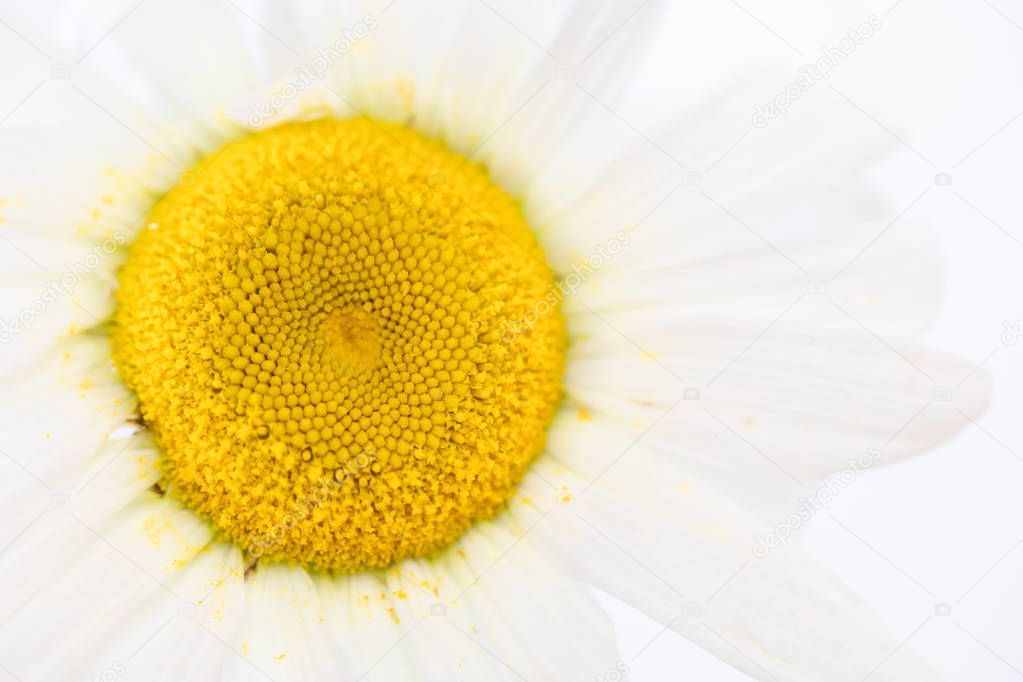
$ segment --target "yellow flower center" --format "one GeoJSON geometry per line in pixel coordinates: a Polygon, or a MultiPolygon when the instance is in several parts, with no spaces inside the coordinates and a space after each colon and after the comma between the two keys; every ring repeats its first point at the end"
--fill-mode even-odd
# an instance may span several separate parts
{"type": "Polygon", "coordinates": [[[253,556],[342,570],[382,567],[406,557],[428,554],[454,541],[472,522],[496,514],[540,450],[559,398],[566,339],[562,315],[550,306],[554,277],[516,201],[494,185],[483,168],[407,128],[362,118],[293,123],[240,138],[198,164],[187,182],[175,187],[154,207],[121,272],[113,330],[114,360],[127,384],[138,394],[142,415],[160,445],[166,488],[253,556]]]}

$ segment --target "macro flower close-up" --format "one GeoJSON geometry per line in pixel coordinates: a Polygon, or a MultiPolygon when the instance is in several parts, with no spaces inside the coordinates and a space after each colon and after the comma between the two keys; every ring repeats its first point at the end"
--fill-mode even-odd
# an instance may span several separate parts
{"type": "MultiPolygon", "coordinates": [[[[966,608],[1016,548],[1003,525],[965,533],[993,544],[932,575],[912,557],[934,557],[926,490],[955,487],[914,459],[930,451],[962,468],[980,452],[1016,453],[981,421],[993,398],[998,370],[1023,328],[1010,322],[974,343],[967,317],[971,263],[942,271],[954,241],[923,207],[945,198],[982,221],[1008,251],[1021,243],[973,201],[968,173],[996,143],[998,115],[935,165],[918,149],[927,131],[882,123],[868,93],[892,106],[910,97],[882,77],[856,76],[857,62],[916,31],[913,7],[853,3],[780,10],[764,3],[422,0],[150,0],[94,3],[62,0],[40,6],[0,2],[4,90],[0,110],[0,494],[0,681],[99,680],[759,680],[783,682],[988,679],[1016,671],[1006,629],[979,631],[966,608]],[[922,589],[921,623],[869,581],[871,571],[891,571],[894,595],[922,589]],[[944,624],[971,655],[955,661],[926,635],[944,624]],[[857,545],[847,554],[829,547],[837,536],[857,545]]],[[[984,498],[965,481],[938,509],[984,498]]],[[[988,8],[994,27],[1019,25],[988,8]]]]}

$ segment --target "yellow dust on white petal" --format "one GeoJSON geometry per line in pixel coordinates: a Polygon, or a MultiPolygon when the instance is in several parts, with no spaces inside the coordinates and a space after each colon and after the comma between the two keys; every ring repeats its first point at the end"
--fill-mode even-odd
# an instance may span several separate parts
{"type": "Polygon", "coordinates": [[[223,535],[255,556],[344,571],[386,566],[405,557],[427,555],[452,542],[474,522],[492,515],[504,504],[545,442],[545,431],[560,398],[566,336],[559,311],[537,316],[535,306],[554,285],[553,275],[516,201],[494,185],[483,168],[407,128],[361,118],[297,122],[242,137],[204,160],[153,208],[130,251],[120,274],[113,328],[114,360],[125,382],[138,394],[142,415],[161,449],[162,488],[206,518],[223,535]],[[523,330],[507,339],[505,329],[523,330]]]}

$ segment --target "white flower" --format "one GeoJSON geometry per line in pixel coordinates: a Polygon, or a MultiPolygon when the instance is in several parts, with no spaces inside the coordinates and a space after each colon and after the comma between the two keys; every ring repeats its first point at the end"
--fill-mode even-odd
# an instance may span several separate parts
{"type": "MultiPolygon", "coordinates": [[[[3,376],[0,497],[6,530],[0,554],[0,666],[18,679],[271,680],[382,679],[621,679],[626,666],[610,624],[587,588],[604,589],[757,679],[807,681],[935,679],[929,667],[908,653],[886,660],[897,644],[852,593],[787,539],[866,468],[922,452],[948,436],[985,407],[989,390],[984,372],[906,341],[928,324],[941,290],[935,250],[924,231],[891,217],[862,180],[863,169],[885,150],[857,132],[859,118],[806,92],[784,115],[751,121],[755,105],[793,77],[758,71],[684,105],[665,102],[663,133],[643,133],[617,111],[622,95],[644,78],[637,58],[660,9],[653,1],[631,12],[580,3],[530,14],[512,2],[312,2],[251,7],[229,2],[140,3],[105,35],[74,31],[42,52],[52,61],[52,120],[4,122],[0,217],[0,371],[3,376]],[[387,567],[329,572],[261,558],[325,504],[321,495],[358,496],[349,488],[296,496],[263,541],[242,548],[225,538],[237,530],[201,519],[191,505],[223,482],[206,449],[208,422],[230,418],[222,414],[161,413],[129,391],[113,365],[110,338],[121,266],[136,256],[131,244],[160,244],[169,260],[182,240],[152,207],[164,195],[217,203],[196,163],[287,121],[360,116],[411,128],[486,168],[495,183],[517,200],[558,280],[521,315],[505,319],[489,343],[511,344],[563,313],[569,338],[560,401],[542,451],[503,507],[435,554],[413,552],[387,567]],[[152,427],[174,418],[195,430],[198,480],[166,477],[152,427]]],[[[166,352],[131,356],[131,366],[164,369],[198,362],[198,355],[168,342],[166,352]]],[[[366,377],[384,350],[349,339],[347,372],[366,377]]],[[[422,191],[446,192],[466,169],[418,170],[422,191]]],[[[154,294],[133,319],[157,316],[187,298],[190,279],[171,301],[154,294]]],[[[417,482],[444,506],[463,488],[417,482]]],[[[381,523],[413,483],[403,478],[393,499],[378,501],[381,523]]],[[[494,259],[519,258],[516,244],[493,243],[494,259]]],[[[487,394],[489,359],[472,386],[476,400],[487,394]]],[[[154,390],[176,390],[183,375],[167,374],[154,390]]],[[[665,89],[681,96],[687,81],[682,71],[665,89]]],[[[356,462],[346,477],[383,475],[356,462]]],[[[250,196],[238,187],[225,217],[250,196]]],[[[515,429],[532,415],[501,414],[515,429]]],[[[202,340],[210,316],[189,325],[202,340]]],[[[154,250],[143,273],[164,262],[154,250]]],[[[413,523],[405,535],[430,532],[413,523]]],[[[292,560],[318,562],[297,550],[292,560]]]]}

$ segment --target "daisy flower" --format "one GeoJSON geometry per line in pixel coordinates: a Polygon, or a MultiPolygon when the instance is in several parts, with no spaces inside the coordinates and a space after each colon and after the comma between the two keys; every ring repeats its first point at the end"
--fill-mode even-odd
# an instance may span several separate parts
{"type": "Polygon", "coordinates": [[[929,321],[940,289],[935,250],[922,231],[892,218],[864,179],[863,169],[886,153],[847,106],[810,93],[781,115],[754,106],[783,81],[766,66],[704,91],[673,81],[649,134],[620,113],[624,96],[643,83],[643,41],[658,24],[661,3],[526,5],[490,2],[139,3],[95,31],[93,7],[62,6],[49,41],[16,33],[50,68],[30,96],[47,115],[8,114],[1,128],[2,379],[0,669],[15,680],[624,679],[629,666],[593,588],[631,605],[757,680],[933,680],[933,672],[889,636],[879,618],[775,526],[820,479],[921,453],[961,424],[930,404],[954,384],[956,410],[976,416],[987,402],[987,378],[959,361],[906,342],[929,321]]]}

